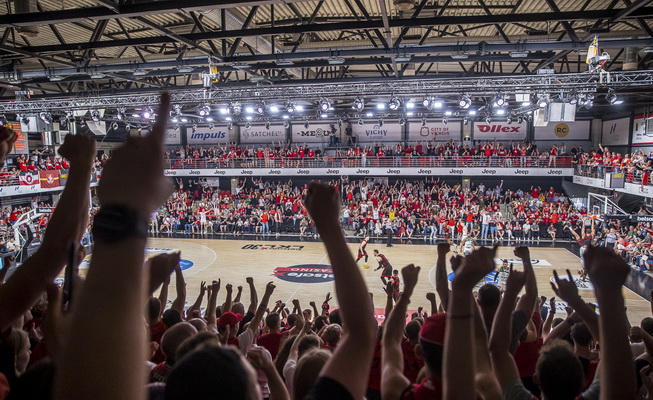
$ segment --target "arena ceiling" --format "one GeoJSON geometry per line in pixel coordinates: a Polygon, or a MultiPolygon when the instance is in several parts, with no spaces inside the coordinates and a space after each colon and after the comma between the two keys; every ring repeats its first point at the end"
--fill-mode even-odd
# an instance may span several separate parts
{"type": "MultiPolygon", "coordinates": [[[[611,59],[606,65],[607,71],[648,70],[653,62],[653,0],[393,0],[284,0],[186,0],[134,1],[88,0],[8,0],[0,4],[0,99],[14,99],[16,91],[30,90],[33,98],[141,93],[161,90],[190,90],[203,88],[202,73],[209,73],[209,63],[218,69],[213,88],[244,88],[314,84],[375,82],[414,79],[535,75],[542,68],[554,69],[557,74],[586,72],[585,56],[589,43],[598,34],[601,50],[610,54],[611,59]]],[[[629,93],[633,102],[648,103],[650,88],[641,86],[629,93]]]]}

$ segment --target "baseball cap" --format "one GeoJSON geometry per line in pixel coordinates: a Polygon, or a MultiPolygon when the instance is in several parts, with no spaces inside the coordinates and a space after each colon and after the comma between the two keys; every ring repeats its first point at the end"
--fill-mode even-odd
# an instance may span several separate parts
{"type": "Polygon", "coordinates": [[[420,339],[431,343],[440,345],[444,345],[445,334],[446,328],[446,313],[440,313],[429,316],[424,322],[420,331],[420,339]]]}
{"type": "Polygon", "coordinates": [[[241,314],[236,314],[232,312],[226,312],[218,319],[218,323],[217,324],[219,328],[223,328],[228,325],[232,327],[238,322],[242,321],[243,315],[241,314]]]}

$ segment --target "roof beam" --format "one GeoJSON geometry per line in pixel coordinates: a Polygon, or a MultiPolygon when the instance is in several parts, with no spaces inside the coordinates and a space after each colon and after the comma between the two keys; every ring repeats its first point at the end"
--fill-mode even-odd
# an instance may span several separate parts
{"type": "Polygon", "coordinates": [[[624,9],[623,9],[616,13],[614,17],[612,18],[612,22],[620,21],[622,19],[627,17],[639,9],[648,5],[652,3],[653,0],[639,0],[634,2],[624,9]]]}

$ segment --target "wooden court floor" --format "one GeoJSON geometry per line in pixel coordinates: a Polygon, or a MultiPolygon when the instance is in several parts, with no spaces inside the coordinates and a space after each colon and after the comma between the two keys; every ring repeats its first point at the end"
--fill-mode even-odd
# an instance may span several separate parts
{"type": "MultiPolygon", "coordinates": [[[[280,299],[290,307],[291,299],[299,299],[303,308],[309,308],[309,301],[315,301],[319,307],[328,291],[335,295],[333,281],[324,282],[325,271],[318,265],[329,265],[329,259],[322,243],[310,242],[259,241],[253,239],[235,240],[174,239],[151,238],[148,242],[148,256],[164,251],[180,250],[182,254],[182,265],[187,285],[187,306],[193,303],[198,295],[201,281],[211,281],[220,278],[222,282],[222,289],[218,299],[220,304],[225,298],[224,284],[231,283],[234,287],[234,295],[237,286],[244,286],[242,301],[248,305],[249,295],[245,278],[250,276],[254,278],[260,297],[267,282],[274,281],[276,288],[271,303],[280,299]]],[[[371,268],[365,269],[363,259],[359,264],[369,290],[373,294],[377,314],[382,313],[385,301],[380,271],[374,271],[378,264],[371,253],[376,248],[386,256],[396,270],[410,263],[421,267],[420,278],[411,301],[410,310],[415,310],[421,305],[428,311],[428,303],[425,297],[427,292],[434,292],[436,246],[396,244],[389,248],[384,245],[368,244],[367,249],[371,268]]],[[[563,274],[568,267],[576,277],[580,259],[567,249],[531,247],[531,252],[540,295],[551,297],[553,293],[549,283],[554,269],[563,274]]],[[[651,316],[650,303],[624,287],[628,317],[632,324],[639,324],[642,318],[651,316]]],[[[586,301],[595,302],[594,294],[589,283],[578,288],[581,295],[586,301]]],[[[512,247],[500,247],[496,263],[500,264],[499,258],[515,259],[512,247]]],[[[557,304],[558,316],[564,317],[564,304],[557,304]]],[[[349,244],[350,248],[355,257],[358,244],[349,244]]],[[[174,297],[174,278],[170,288],[170,299],[174,297]]],[[[338,304],[335,298],[331,303],[332,307],[338,304]]],[[[448,273],[452,272],[447,264],[448,273]]]]}

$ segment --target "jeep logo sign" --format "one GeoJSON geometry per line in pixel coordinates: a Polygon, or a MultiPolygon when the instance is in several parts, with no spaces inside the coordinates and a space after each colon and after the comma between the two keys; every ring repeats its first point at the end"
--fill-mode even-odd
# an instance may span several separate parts
{"type": "Polygon", "coordinates": [[[473,131],[474,139],[479,140],[491,140],[495,139],[502,140],[506,140],[525,139],[526,137],[528,127],[527,122],[520,124],[515,123],[509,124],[504,121],[499,121],[490,123],[480,122],[474,123],[474,129],[473,131]]]}

